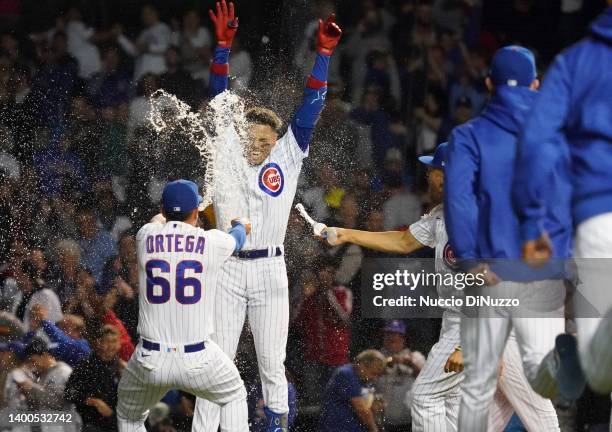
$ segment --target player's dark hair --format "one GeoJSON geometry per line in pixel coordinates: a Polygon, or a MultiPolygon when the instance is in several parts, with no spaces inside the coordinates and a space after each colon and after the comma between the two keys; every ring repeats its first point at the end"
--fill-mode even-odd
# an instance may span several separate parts
{"type": "Polygon", "coordinates": [[[247,110],[245,115],[246,119],[249,123],[260,124],[266,125],[271,127],[275,133],[279,133],[282,126],[282,122],[278,115],[271,110],[266,108],[260,107],[254,107],[247,110]]]}
{"type": "Polygon", "coordinates": [[[193,211],[184,212],[178,211],[174,211],[172,212],[167,212],[165,213],[165,217],[167,221],[172,221],[183,222],[187,220],[190,216],[192,212],[193,211]]]}

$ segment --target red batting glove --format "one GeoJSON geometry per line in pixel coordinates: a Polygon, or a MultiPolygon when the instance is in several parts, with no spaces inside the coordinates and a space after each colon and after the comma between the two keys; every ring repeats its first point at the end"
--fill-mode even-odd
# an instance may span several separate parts
{"type": "Polygon", "coordinates": [[[319,18],[319,24],[316,44],[318,53],[328,56],[332,55],[334,49],[338,44],[342,34],[342,31],[335,21],[335,14],[331,14],[328,18],[325,23],[319,18]]]}
{"type": "Polygon", "coordinates": [[[235,15],[233,2],[226,3],[226,0],[216,3],[216,13],[211,10],[209,12],[210,17],[214,24],[216,37],[218,46],[222,48],[230,48],[231,46],[238,27],[238,19],[235,15]]]}

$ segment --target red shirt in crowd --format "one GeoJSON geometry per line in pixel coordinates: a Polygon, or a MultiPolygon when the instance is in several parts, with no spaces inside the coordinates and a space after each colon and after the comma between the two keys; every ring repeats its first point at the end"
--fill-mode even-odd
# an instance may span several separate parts
{"type": "Polygon", "coordinates": [[[326,291],[313,295],[305,300],[297,318],[297,325],[301,327],[304,336],[306,360],[330,366],[339,366],[349,362],[350,327],[348,323],[348,318],[352,312],[353,302],[352,292],[344,286],[336,286],[326,291]]]}
{"type": "Polygon", "coordinates": [[[121,337],[121,345],[119,353],[119,356],[122,360],[127,361],[129,360],[135,348],[133,343],[124,325],[121,320],[119,320],[113,311],[110,309],[102,319],[105,324],[109,324],[115,326],[119,329],[121,337]]]}

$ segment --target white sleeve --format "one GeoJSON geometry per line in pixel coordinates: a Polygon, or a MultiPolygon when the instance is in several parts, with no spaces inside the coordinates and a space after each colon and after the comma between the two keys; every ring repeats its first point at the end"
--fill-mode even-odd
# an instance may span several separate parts
{"type": "Polygon", "coordinates": [[[231,256],[235,250],[236,246],[236,241],[234,237],[222,231],[215,229],[211,230],[205,231],[206,235],[211,241],[214,246],[215,250],[217,250],[223,262],[227,260],[231,256]]]}
{"type": "Polygon", "coordinates": [[[436,244],[435,232],[436,222],[437,221],[436,216],[431,213],[425,215],[419,220],[409,226],[409,231],[418,241],[424,245],[429,247],[434,248],[436,244]]]}
{"type": "Polygon", "coordinates": [[[292,130],[291,126],[290,124],[285,134],[278,140],[274,149],[274,156],[284,163],[289,168],[293,170],[300,170],[304,159],[308,156],[309,149],[310,145],[304,152],[299,146],[292,130]]]}
{"type": "Polygon", "coordinates": [[[118,43],[127,54],[133,57],[137,57],[138,53],[135,46],[128,38],[123,35],[120,35],[117,40],[118,43]]]}

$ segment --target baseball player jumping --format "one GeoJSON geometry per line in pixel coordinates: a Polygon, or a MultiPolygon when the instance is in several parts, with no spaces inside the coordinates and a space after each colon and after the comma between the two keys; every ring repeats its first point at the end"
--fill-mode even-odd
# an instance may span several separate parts
{"type": "MultiPolygon", "coordinates": [[[[612,1],[608,0],[609,7],[592,25],[586,38],[561,53],[550,68],[532,113],[525,125],[520,147],[514,186],[515,203],[521,224],[526,259],[546,259],[555,254],[547,238],[553,234],[542,222],[541,206],[548,193],[543,187],[545,174],[555,165],[555,155],[569,153],[571,160],[572,210],[576,228],[574,254],[579,272],[575,311],[580,363],[591,389],[604,393],[612,392],[612,292],[609,284],[612,279],[612,267],[607,259],[612,257],[612,76],[609,72],[612,68],[612,1]]],[[[576,393],[580,390],[580,379],[576,375],[577,369],[562,368],[559,386],[576,393]]]]}
{"type": "MultiPolygon", "coordinates": [[[[440,432],[456,430],[460,400],[460,386],[463,380],[460,341],[461,310],[450,307],[444,311],[440,337],[429,353],[424,367],[418,376],[413,388],[412,413],[412,432],[440,432]]],[[[447,142],[438,146],[433,156],[423,156],[418,159],[428,167],[428,182],[430,199],[436,206],[420,220],[412,224],[408,231],[370,232],[331,227],[325,231],[335,230],[337,240],[331,242],[335,244],[350,243],[383,252],[408,254],[426,246],[434,248],[436,271],[440,273],[452,273],[456,271],[456,262],[449,246],[445,227],[443,206],[445,153],[447,149],[447,142]]],[[[515,410],[529,431],[559,431],[557,416],[552,403],[533,392],[524,375],[519,349],[515,339],[510,337],[503,354],[503,368],[498,380],[497,391],[489,417],[487,431],[502,431],[515,410]]],[[[462,292],[450,286],[438,285],[437,290],[440,298],[449,299],[460,296],[462,292]]]]}
{"type": "Polygon", "coordinates": [[[210,338],[213,328],[213,311],[216,288],[219,283],[221,267],[233,253],[240,250],[251,227],[235,220],[229,234],[216,230],[205,231],[197,227],[198,208],[202,200],[194,182],[179,180],[166,184],[162,197],[162,213],[140,229],[136,237],[140,292],[138,329],[140,341],[136,350],[130,359],[119,383],[117,413],[119,432],[146,432],[144,424],[150,408],[171,389],[181,389],[222,406],[221,431],[248,432],[248,412],[244,384],[234,363],[210,338]]]}
{"type": "MultiPolygon", "coordinates": [[[[311,136],[323,106],[327,90],[327,74],[330,58],[341,37],[341,31],[331,15],[325,22],[320,21],[317,36],[317,57],[311,74],[307,80],[303,103],[298,109],[285,134],[279,138],[282,122],[275,113],[265,108],[255,107],[245,112],[249,125],[250,141],[247,145],[246,156],[249,166],[246,174],[247,184],[237,192],[247,208],[248,216],[252,221],[254,233],[246,241],[245,248],[228,260],[220,280],[225,289],[218,292],[215,305],[215,332],[212,339],[233,359],[245,319],[248,314],[256,350],[269,431],[285,431],[288,411],[287,388],[284,365],[289,317],[288,284],[283,253],[283,242],[302,164],[308,153],[311,136]]],[[[222,0],[210,14],[216,30],[217,45],[211,70],[210,89],[212,97],[227,89],[229,68],[228,61],[231,44],[237,30],[238,19],[235,15],[233,3],[227,4],[222,0]]],[[[216,432],[219,419],[219,406],[198,398],[193,425],[193,431],[216,432]]],[[[218,227],[227,224],[222,202],[213,198],[218,227]]]]}
{"type": "MultiPolygon", "coordinates": [[[[459,431],[472,432],[486,430],[489,408],[495,389],[498,362],[513,328],[521,352],[525,374],[531,385],[540,394],[549,398],[557,395],[556,379],[544,359],[555,346],[555,337],[565,331],[564,307],[565,293],[565,258],[569,257],[571,242],[571,218],[569,209],[567,163],[561,156],[556,157],[557,169],[549,171],[545,179],[548,199],[542,207],[543,225],[550,234],[556,260],[538,269],[533,269],[521,260],[521,241],[518,220],[514,213],[511,194],[519,133],[534,102],[539,84],[533,54],[527,49],[517,46],[507,46],[495,52],[486,84],[492,96],[481,115],[452,131],[449,143],[446,168],[445,218],[449,241],[463,270],[488,274],[489,286],[468,288],[467,294],[489,298],[518,300],[519,306],[501,306],[478,309],[477,317],[461,318],[461,337],[465,366],[465,379],[462,385],[459,431]]],[[[558,354],[563,355],[572,341],[569,335],[559,338],[558,354]]]]}

